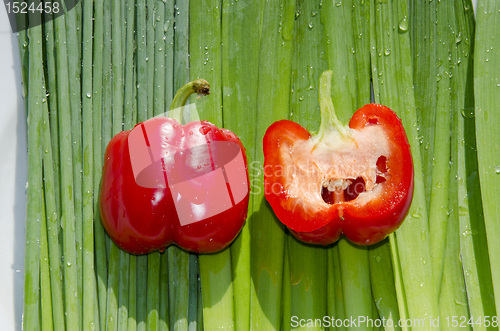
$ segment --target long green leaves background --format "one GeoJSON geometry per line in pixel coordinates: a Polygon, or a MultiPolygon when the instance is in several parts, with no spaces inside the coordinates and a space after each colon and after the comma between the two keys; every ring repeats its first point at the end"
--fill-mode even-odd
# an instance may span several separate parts
{"type": "MultiPolygon", "coordinates": [[[[44,24],[18,33],[28,118],[28,172],[24,306],[23,330],[315,330],[384,330],[377,323],[335,324],[336,320],[354,319],[393,320],[393,325],[385,324],[386,330],[429,330],[439,315],[439,329],[457,329],[455,322],[470,330],[498,330],[497,308],[500,304],[500,211],[498,201],[500,182],[500,55],[500,1],[479,0],[475,18],[471,0],[119,0],[81,0],[73,10],[55,19],[44,13],[44,24]],[[201,118],[236,132],[246,147],[251,185],[250,205],[246,225],[230,247],[216,254],[197,256],[176,247],[144,256],[132,256],[120,250],[106,235],[100,223],[98,194],[105,147],[113,135],[168,109],[177,88],[199,77],[211,83],[211,95],[195,100],[201,118]],[[262,138],[268,126],[278,119],[290,119],[315,132],[319,127],[318,83],[321,72],[333,69],[332,96],[338,118],[346,123],[358,107],[374,101],[392,108],[403,122],[411,145],[415,169],[415,189],[412,206],[402,227],[376,246],[357,247],[344,238],[329,247],[308,246],[293,238],[275,216],[264,198],[262,138]]],[[[36,20],[36,12],[17,20],[36,20]]]]}

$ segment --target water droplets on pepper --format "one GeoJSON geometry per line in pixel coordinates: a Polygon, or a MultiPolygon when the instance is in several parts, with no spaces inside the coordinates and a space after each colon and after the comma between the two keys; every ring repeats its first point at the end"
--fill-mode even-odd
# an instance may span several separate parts
{"type": "Polygon", "coordinates": [[[210,133],[211,128],[208,126],[203,126],[199,128],[199,130],[202,135],[206,135],[209,131],[210,133]]]}

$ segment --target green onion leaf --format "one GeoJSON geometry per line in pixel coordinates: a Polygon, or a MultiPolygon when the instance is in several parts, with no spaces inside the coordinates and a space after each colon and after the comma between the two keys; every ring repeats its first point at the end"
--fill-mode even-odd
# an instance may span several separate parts
{"type": "Polygon", "coordinates": [[[500,232],[500,224],[498,220],[500,213],[500,206],[497,202],[500,191],[500,145],[496,143],[500,138],[497,123],[500,123],[500,113],[495,110],[500,102],[500,70],[498,66],[500,58],[498,51],[500,47],[500,40],[493,38],[491,33],[500,27],[500,3],[496,1],[478,0],[477,19],[474,52],[474,88],[476,131],[478,165],[485,224],[493,285],[495,296],[495,303],[497,310],[500,305],[500,270],[499,266],[500,260],[500,243],[494,236],[500,232]]]}

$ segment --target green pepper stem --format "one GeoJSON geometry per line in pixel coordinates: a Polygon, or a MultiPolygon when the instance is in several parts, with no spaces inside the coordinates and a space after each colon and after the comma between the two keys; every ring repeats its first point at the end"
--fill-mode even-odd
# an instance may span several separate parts
{"type": "Polygon", "coordinates": [[[202,79],[197,79],[186,84],[178,90],[170,106],[169,110],[173,110],[173,109],[181,107],[185,105],[188,99],[191,94],[196,93],[199,95],[208,95],[210,92],[210,88],[209,84],[206,80],[202,79]]]}
{"type": "Polygon", "coordinates": [[[321,122],[320,129],[317,135],[321,138],[328,132],[333,130],[337,131],[343,135],[341,136],[347,136],[347,129],[340,121],[336,116],[331,95],[331,83],[333,72],[329,70],[322,73],[320,77],[319,100],[321,115],[321,122]]]}

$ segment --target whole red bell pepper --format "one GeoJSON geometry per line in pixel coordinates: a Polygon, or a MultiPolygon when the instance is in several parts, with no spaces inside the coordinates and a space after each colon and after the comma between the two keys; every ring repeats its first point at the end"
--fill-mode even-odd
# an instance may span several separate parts
{"type": "Polygon", "coordinates": [[[263,145],[265,158],[264,171],[265,196],[277,216],[298,239],[308,243],[328,245],[338,240],[342,233],[355,244],[367,245],[379,242],[401,225],[408,211],[413,195],[413,163],[409,144],[401,121],[389,108],[376,104],[368,104],[356,111],[347,126],[343,126],[336,117],[330,95],[332,71],[327,71],[320,77],[320,93],[321,125],[318,134],[313,135],[297,123],[286,120],[277,121],[269,127],[264,137],[263,145]]]}
{"type": "MultiPolygon", "coordinates": [[[[190,252],[207,253],[218,251],[229,245],[240,231],[246,219],[249,196],[249,183],[245,150],[239,138],[229,130],[221,129],[206,121],[191,122],[183,126],[173,118],[157,117],[138,124],[131,130],[122,132],[113,137],[106,148],[100,195],[100,208],[103,226],[118,247],[132,254],[145,254],[156,250],[163,251],[169,244],[174,243],[190,252]]],[[[178,92],[172,104],[171,109],[184,105],[191,93],[209,94],[208,83],[203,80],[197,80],[186,85],[178,92]]]]}

